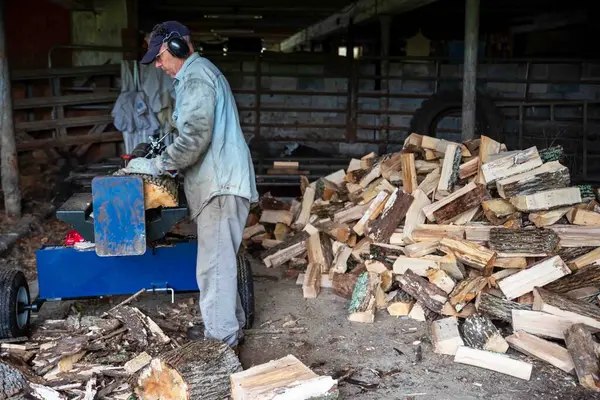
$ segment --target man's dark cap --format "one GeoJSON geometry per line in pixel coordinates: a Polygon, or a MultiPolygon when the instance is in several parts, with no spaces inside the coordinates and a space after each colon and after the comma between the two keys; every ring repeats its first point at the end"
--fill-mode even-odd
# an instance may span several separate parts
{"type": "Polygon", "coordinates": [[[149,64],[153,62],[158,54],[165,39],[173,37],[180,37],[190,35],[189,29],[184,25],[175,21],[167,21],[155,26],[151,32],[147,51],[141,61],[142,64],[149,64]]]}

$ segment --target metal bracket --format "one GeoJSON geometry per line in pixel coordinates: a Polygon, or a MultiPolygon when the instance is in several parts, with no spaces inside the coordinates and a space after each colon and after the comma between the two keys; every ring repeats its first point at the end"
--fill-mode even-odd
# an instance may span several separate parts
{"type": "Polygon", "coordinates": [[[171,294],[171,303],[174,304],[175,300],[175,292],[173,288],[169,288],[166,283],[165,286],[166,287],[158,288],[154,287],[154,284],[152,288],[153,289],[149,289],[153,292],[170,292],[171,294]]]}

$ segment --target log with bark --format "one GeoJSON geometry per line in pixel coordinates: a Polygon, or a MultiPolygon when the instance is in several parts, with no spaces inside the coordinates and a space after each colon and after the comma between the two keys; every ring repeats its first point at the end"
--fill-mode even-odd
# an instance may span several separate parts
{"type": "Polygon", "coordinates": [[[600,393],[600,361],[598,357],[598,348],[599,344],[594,340],[590,329],[583,324],[578,323],[571,326],[565,331],[565,340],[568,351],[572,358],[575,370],[580,384],[584,387],[600,393]]]}
{"type": "Polygon", "coordinates": [[[513,196],[534,194],[538,192],[554,189],[564,188],[570,186],[570,176],[568,168],[562,165],[558,161],[553,161],[542,165],[535,169],[500,180],[495,183],[498,190],[498,194],[503,198],[507,199],[513,196]]]}
{"type": "Polygon", "coordinates": [[[477,297],[475,304],[478,311],[487,315],[492,319],[501,320],[507,322],[512,322],[512,310],[531,310],[532,306],[504,299],[482,291],[477,297]]]}
{"type": "Polygon", "coordinates": [[[600,308],[594,305],[587,303],[571,299],[565,296],[557,294],[543,288],[536,287],[533,292],[534,296],[533,311],[540,311],[566,318],[576,323],[583,323],[594,328],[600,329],[600,308]]]}
{"type": "Polygon", "coordinates": [[[522,254],[525,256],[545,256],[552,253],[558,248],[559,238],[555,232],[545,229],[512,229],[494,228],[490,230],[490,237],[488,244],[490,249],[499,253],[513,253],[522,254]]]}
{"type": "Polygon", "coordinates": [[[438,314],[442,312],[444,305],[448,299],[447,294],[435,285],[429,282],[425,279],[419,276],[410,270],[407,270],[404,274],[396,276],[396,278],[400,285],[400,287],[423,305],[438,314]]]}
{"type": "Polygon", "coordinates": [[[164,400],[221,399],[229,397],[231,393],[230,386],[230,375],[242,370],[240,362],[232,349],[227,345],[219,341],[208,339],[198,341],[191,341],[180,347],[160,355],[152,360],[149,365],[140,371],[135,384],[135,393],[142,400],[153,400],[160,399],[164,400]]]}
{"type": "Polygon", "coordinates": [[[333,273],[332,284],[333,292],[337,295],[348,300],[352,298],[352,294],[358,277],[356,274],[346,273],[333,273]]]}
{"type": "Polygon", "coordinates": [[[405,216],[414,199],[412,195],[400,190],[396,189],[396,191],[390,195],[379,218],[370,222],[368,226],[368,236],[376,242],[387,242],[405,216]]]}
{"type": "Polygon", "coordinates": [[[489,318],[483,315],[472,315],[467,317],[461,328],[462,336],[466,345],[470,347],[500,353],[505,353],[508,349],[509,345],[489,318]]]}
{"type": "Polygon", "coordinates": [[[461,157],[460,145],[456,144],[449,144],[446,148],[440,178],[437,189],[439,193],[447,194],[451,193],[455,184],[458,180],[461,157]]]}
{"type": "Polygon", "coordinates": [[[531,170],[542,165],[542,161],[535,146],[528,149],[512,154],[504,156],[489,162],[484,163],[481,168],[481,171],[486,184],[490,184],[502,179],[531,170]]]}
{"type": "Polygon", "coordinates": [[[560,294],[565,294],[571,291],[591,286],[600,287],[600,265],[592,264],[584,267],[547,285],[543,287],[552,292],[560,294]]]}
{"type": "Polygon", "coordinates": [[[353,322],[372,323],[374,322],[375,310],[375,295],[379,282],[379,278],[378,274],[370,272],[365,272],[360,275],[356,281],[348,309],[349,314],[348,319],[353,322]]]}
{"type": "Polygon", "coordinates": [[[499,287],[507,298],[511,300],[530,292],[536,287],[541,287],[546,285],[571,273],[570,269],[566,265],[559,256],[553,256],[540,261],[534,264],[528,268],[520,271],[515,274],[503,279],[498,282],[499,287]]]}
{"type": "Polygon", "coordinates": [[[525,195],[518,195],[510,198],[511,204],[520,211],[527,212],[532,212],[548,210],[555,208],[559,208],[576,204],[582,202],[581,195],[579,189],[575,187],[571,187],[567,188],[555,189],[545,191],[537,192],[533,194],[525,195]]]}
{"type": "Polygon", "coordinates": [[[431,325],[431,334],[434,353],[449,355],[455,355],[459,347],[464,346],[463,340],[459,331],[458,321],[456,317],[449,317],[434,321],[431,325]]]}

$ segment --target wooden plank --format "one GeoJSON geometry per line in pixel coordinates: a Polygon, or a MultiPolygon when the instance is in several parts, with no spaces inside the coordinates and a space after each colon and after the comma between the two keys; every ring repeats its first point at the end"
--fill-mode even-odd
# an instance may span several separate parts
{"type": "Polygon", "coordinates": [[[576,204],[582,202],[580,191],[578,187],[571,187],[569,188],[555,189],[546,191],[538,192],[534,194],[528,195],[517,196],[510,198],[510,202],[519,210],[525,212],[533,212],[547,210],[576,204]]]}
{"type": "Polygon", "coordinates": [[[567,187],[570,185],[570,176],[568,168],[562,165],[557,161],[553,161],[544,164],[532,170],[505,178],[497,181],[496,185],[499,195],[503,198],[507,199],[519,195],[527,195],[536,193],[542,191],[567,187]]]}
{"type": "Polygon", "coordinates": [[[538,262],[528,268],[499,281],[498,285],[508,300],[512,300],[533,290],[537,286],[541,287],[571,273],[571,271],[559,256],[554,256],[538,262]]]}
{"type": "Polygon", "coordinates": [[[600,308],[591,304],[571,299],[565,296],[554,293],[542,288],[536,287],[533,292],[534,296],[533,311],[540,311],[566,318],[576,323],[582,323],[594,328],[600,329],[600,308]]]}
{"type": "Polygon", "coordinates": [[[570,374],[574,374],[574,365],[573,360],[567,349],[553,342],[548,341],[535,336],[524,331],[516,331],[515,333],[507,337],[506,340],[512,348],[522,353],[546,362],[570,374]]]}
{"type": "Polygon", "coordinates": [[[417,173],[415,165],[415,157],[413,153],[402,153],[401,156],[401,166],[402,176],[403,190],[408,193],[412,193],[416,190],[418,186],[417,181],[417,173]]]}
{"type": "Polygon", "coordinates": [[[123,134],[119,132],[110,131],[112,132],[106,132],[89,135],[77,135],[64,137],[53,139],[39,139],[23,141],[17,143],[17,151],[22,152],[40,149],[44,149],[87,144],[102,143],[119,142],[123,140],[123,134]]]}
{"type": "Polygon", "coordinates": [[[522,361],[513,359],[503,354],[496,353],[483,350],[474,349],[462,346],[457,349],[454,361],[456,362],[483,368],[508,375],[521,379],[530,380],[533,365],[522,361]]]}
{"type": "Polygon", "coordinates": [[[91,116],[75,117],[51,120],[52,119],[33,121],[23,121],[15,124],[15,129],[29,132],[34,131],[47,130],[63,128],[75,127],[95,125],[113,122],[113,117],[110,115],[95,115],[91,116]]]}
{"type": "Polygon", "coordinates": [[[492,184],[499,180],[518,174],[528,171],[542,165],[543,163],[539,155],[536,147],[534,146],[522,151],[502,157],[490,162],[486,162],[481,166],[481,171],[486,184],[492,184]]]}
{"type": "Polygon", "coordinates": [[[511,323],[514,331],[524,331],[540,337],[559,339],[564,339],[564,331],[574,323],[570,319],[559,316],[538,311],[514,309],[510,311],[512,316],[511,323]]]}
{"type": "Polygon", "coordinates": [[[459,347],[464,346],[464,343],[459,331],[458,325],[458,321],[456,317],[449,317],[434,321],[431,325],[431,331],[433,350],[435,353],[449,355],[455,355],[459,347]]]}
{"type": "Polygon", "coordinates": [[[13,102],[13,109],[17,110],[60,106],[77,105],[107,103],[115,102],[120,93],[117,92],[98,92],[96,93],[77,94],[71,95],[35,97],[15,99],[13,102]]]}

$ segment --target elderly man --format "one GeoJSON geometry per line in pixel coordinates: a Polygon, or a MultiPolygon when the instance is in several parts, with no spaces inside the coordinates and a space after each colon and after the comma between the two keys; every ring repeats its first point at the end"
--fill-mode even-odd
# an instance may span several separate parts
{"type": "MultiPolygon", "coordinates": [[[[221,340],[236,350],[245,320],[237,289],[237,270],[236,255],[242,240],[242,234],[249,211],[249,204],[258,200],[253,166],[248,146],[242,133],[234,97],[227,80],[215,65],[195,52],[192,45],[188,28],[178,22],[168,21],[156,26],[151,33],[147,51],[141,62],[146,64],[153,63],[174,79],[176,102],[173,116],[179,135],[165,150],[161,156],[151,159],[135,158],[125,168],[126,172],[145,173],[155,175],[181,173],[184,177],[184,188],[191,215],[197,224],[198,246],[196,274],[200,291],[199,302],[204,324],[204,331],[199,327],[192,327],[187,334],[192,340],[204,337],[221,340]]],[[[164,267],[177,268],[177,264],[164,267]]]]}

